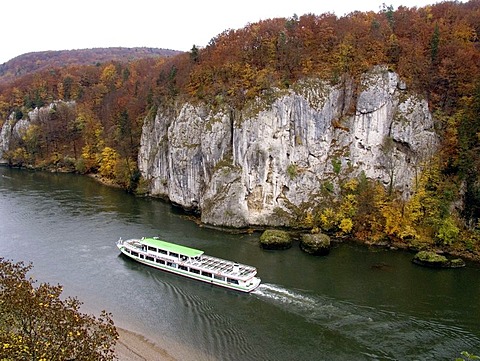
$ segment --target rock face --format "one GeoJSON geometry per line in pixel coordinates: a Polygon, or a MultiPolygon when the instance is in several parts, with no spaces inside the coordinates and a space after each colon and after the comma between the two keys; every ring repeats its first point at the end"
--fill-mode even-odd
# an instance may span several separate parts
{"type": "Polygon", "coordinates": [[[15,115],[16,114],[12,113],[2,126],[0,133],[0,164],[8,163],[3,157],[4,153],[10,150],[10,146],[12,139],[21,139],[26,130],[31,123],[27,120],[23,119],[17,120],[15,119],[15,115]]]}
{"type": "Polygon", "coordinates": [[[50,113],[54,107],[60,104],[65,104],[66,106],[73,107],[75,106],[75,102],[71,101],[70,102],[56,101],[48,105],[40,108],[36,108],[28,113],[26,119],[16,119],[16,114],[12,113],[4,123],[0,131],[0,164],[8,163],[4,158],[4,153],[10,150],[13,142],[21,140],[32,123],[49,121],[50,113]]]}
{"type": "Polygon", "coordinates": [[[396,74],[378,66],[364,75],[359,95],[354,99],[353,83],[346,81],[335,87],[319,80],[303,81],[290,90],[276,93],[273,102],[258,99],[240,111],[234,109],[210,110],[205,106],[183,105],[177,113],[174,109],[160,108],[154,119],[147,119],[144,124],[138,161],[141,174],[149,183],[149,194],[166,198],[186,209],[200,212],[203,223],[241,228],[249,225],[276,226],[291,226],[295,219],[295,211],[307,212],[322,203],[322,185],[329,183],[335,192],[341,180],[355,177],[362,173],[400,191],[407,198],[410,194],[415,174],[420,170],[421,163],[435,152],[438,144],[427,102],[408,92],[396,74]]]}

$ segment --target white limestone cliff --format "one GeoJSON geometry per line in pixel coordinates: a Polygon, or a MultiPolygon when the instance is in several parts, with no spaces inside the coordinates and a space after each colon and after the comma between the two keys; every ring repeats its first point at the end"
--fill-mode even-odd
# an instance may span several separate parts
{"type": "Polygon", "coordinates": [[[340,180],[357,176],[361,173],[399,191],[406,197],[410,195],[415,177],[423,161],[429,158],[438,146],[438,140],[426,101],[407,91],[397,75],[383,67],[377,67],[364,75],[361,90],[355,99],[352,83],[347,81],[335,86],[316,80],[300,82],[290,91],[278,92],[276,99],[269,106],[260,98],[240,111],[226,108],[214,111],[205,106],[183,105],[177,114],[174,110],[159,109],[154,119],[147,119],[144,123],[138,161],[142,176],[149,182],[149,194],[166,198],[186,209],[198,211],[203,222],[214,225],[241,227],[252,225],[288,226],[294,222],[294,209],[310,210],[322,203],[322,185],[327,182],[337,188],[340,180]]]}

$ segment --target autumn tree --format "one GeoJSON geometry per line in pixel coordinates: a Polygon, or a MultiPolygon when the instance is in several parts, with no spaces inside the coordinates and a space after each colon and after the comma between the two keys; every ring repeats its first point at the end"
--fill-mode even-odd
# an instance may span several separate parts
{"type": "Polygon", "coordinates": [[[465,112],[462,115],[458,130],[459,153],[458,157],[459,171],[465,182],[466,186],[464,217],[466,218],[469,225],[474,227],[478,224],[480,217],[480,158],[479,154],[480,146],[480,78],[478,79],[476,89],[468,100],[465,112]]]}
{"type": "Polygon", "coordinates": [[[378,240],[384,236],[384,228],[385,222],[380,209],[382,201],[385,197],[385,190],[383,186],[376,182],[367,178],[363,171],[358,178],[356,189],[357,209],[354,220],[355,224],[354,234],[357,239],[364,240],[374,241],[378,240]]]}
{"type": "Polygon", "coordinates": [[[110,314],[103,310],[99,317],[80,313],[81,302],[75,298],[69,297],[65,298],[61,297],[62,289],[61,285],[53,286],[47,283],[36,284],[35,280],[28,278],[27,274],[32,268],[32,264],[25,266],[23,262],[16,263],[0,258],[0,360],[20,360],[43,361],[66,360],[105,361],[114,360],[114,348],[118,335],[110,314]]]}
{"type": "Polygon", "coordinates": [[[118,156],[117,152],[113,148],[109,147],[105,147],[102,151],[99,157],[99,166],[100,164],[99,171],[101,176],[110,179],[115,179],[115,171],[117,166],[118,156]]]}

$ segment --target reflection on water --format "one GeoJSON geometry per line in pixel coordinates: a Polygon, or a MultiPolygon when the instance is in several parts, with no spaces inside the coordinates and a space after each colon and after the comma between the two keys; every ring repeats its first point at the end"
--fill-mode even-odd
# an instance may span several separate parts
{"type": "Polygon", "coordinates": [[[373,252],[364,248],[347,245],[336,246],[328,257],[318,258],[304,254],[296,247],[282,252],[266,251],[258,248],[258,235],[234,235],[198,226],[161,201],[133,197],[120,190],[102,186],[87,177],[24,171],[0,168],[0,256],[15,260],[32,261],[34,265],[33,276],[41,280],[64,285],[66,295],[77,295],[85,304],[85,308],[96,313],[103,309],[111,311],[118,325],[146,335],[154,341],[184,344],[194,352],[188,355],[177,354],[178,359],[211,360],[428,360],[455,359],[463,350],[480,353],[479,267],[472,266],[459,270],[431,270],[411,265],[411,255],[380,250],[373,252]],[[237,293],[147,267],[121,256],[115,246],[116,239],[158,235],[167,240],[204,250],[207,254],[256,266],[264,283],[251,294],[237,293]]]}

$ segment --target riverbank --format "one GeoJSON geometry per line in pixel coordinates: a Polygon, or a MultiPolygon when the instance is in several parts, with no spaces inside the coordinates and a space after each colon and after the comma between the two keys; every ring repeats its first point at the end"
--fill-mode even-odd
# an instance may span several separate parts
{"type": "Polygon", "coordinates": [[[153,336],[151,338],[138,331],[132,331],[129,326],[122,325],[121,327],[115,326],[119,335],[115,348],[115,355],[117,360],[122,361],[216,361],[215,357],[206,354],[196,348],[178,342],[177,340],[153,336]]]}
{"type": "MultiPolygon", "coordinates": [[[[351,242],[368,247],[381,248],[388,249],[392,251],[399,250],[408,251],[414,253],[424,250],[433,252],[455,258],[460,258],[465,261],[472,262],[480,265],[480,237],[472,232],[466,231],[455,243],[442,245],[436,244],[433,239],[423,241],[415,240],[385,240],[389,238],[387,237],[383,240],[377,242],[368,240],[364,241],[358,239],[345,237],[338,238],[336,234],[329,234],[334,242],[351,242]]],[[[260,232],[270,228],[268,227],[257,226],[238,229],[219,226],[214,226],[207,224],[203,224],[198,216],[190,214],[184,210],[186,216],[199,226],[220,230],[234,234],[260,232]]],[[[89,177],[104,185],[117,188],[122,188],[110,180],[103,177],[97,174],[88,174],[89,177]]],[[[293,239],[298,239],[302,233],[309,232],[309,230],[287,229],[287,232],[291,233],[293,239]]],[[[171,203],[167,199],[166,203],[171,203]]]]}
{"type": "Polygon", "coordinates": [[[177,361],[178,359],[173,356],[165,349],[149,340],[141,335],[125,329],[116,327],[119,334],[119,339],[116,344],[115,351],[116,356],[119,361],[177,361]]]}

